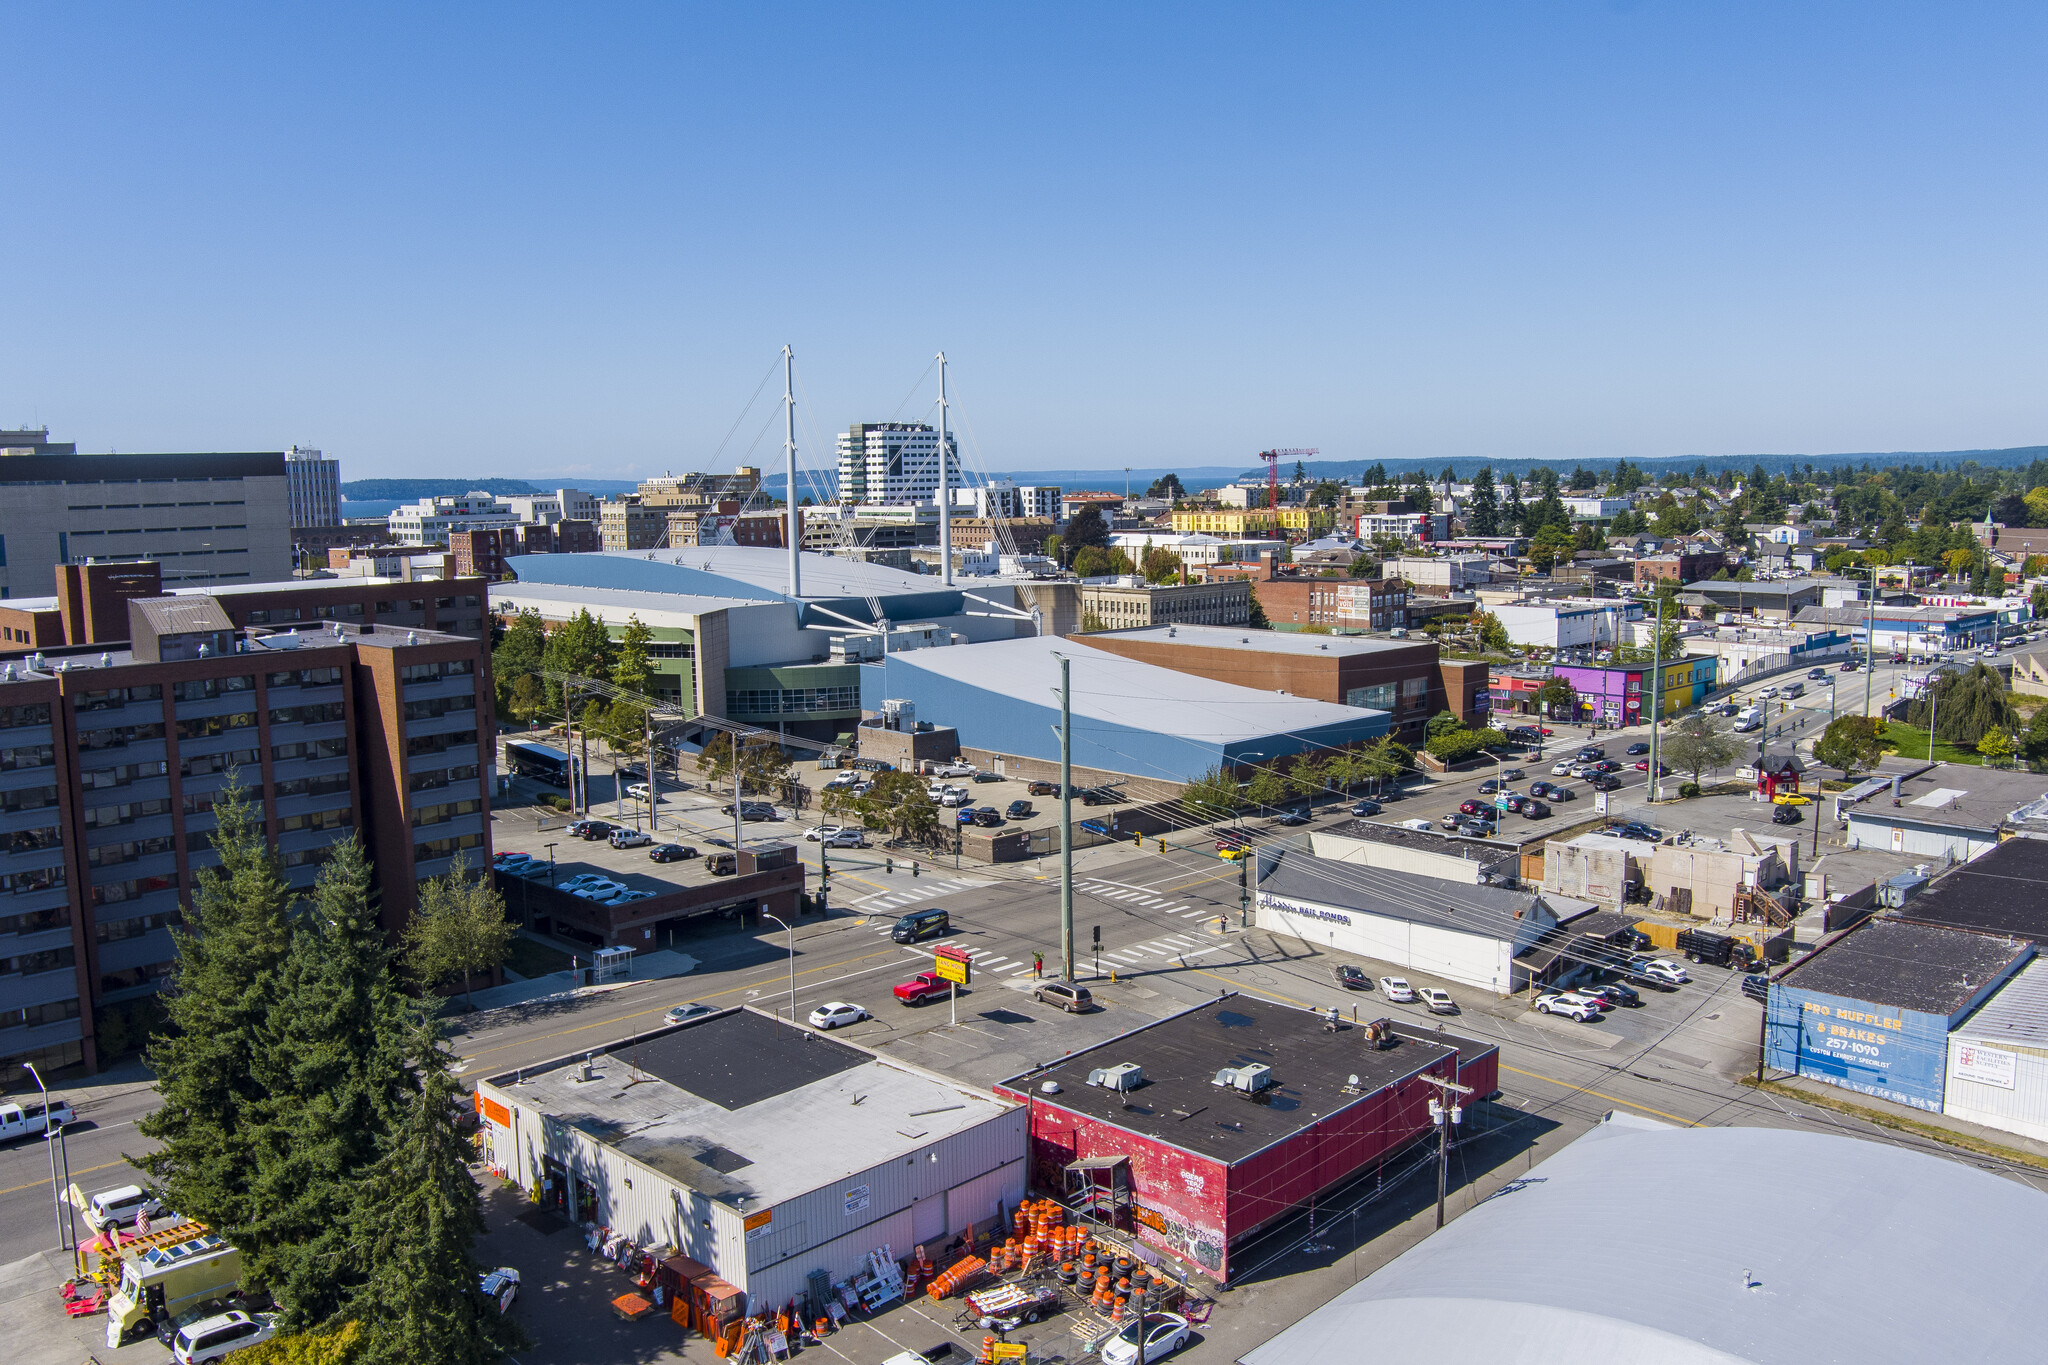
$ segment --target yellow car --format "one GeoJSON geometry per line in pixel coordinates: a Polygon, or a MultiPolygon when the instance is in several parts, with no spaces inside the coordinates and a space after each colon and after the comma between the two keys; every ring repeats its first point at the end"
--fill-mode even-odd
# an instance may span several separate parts
{"type": "Polygon", "coordinates": [[[1795,794],[1778,794],[1773,797],[1773,804],[1793,806],[1803,806],[1811,804],[1810,798],[1795,794]]]}
{"type": "Polygon", "coordinates": [[[1217,856],[1224,860],[1239,860],[1245,857],[1250,849],[1243,847],[1233,846],[1217,849],[1217,856]]]}

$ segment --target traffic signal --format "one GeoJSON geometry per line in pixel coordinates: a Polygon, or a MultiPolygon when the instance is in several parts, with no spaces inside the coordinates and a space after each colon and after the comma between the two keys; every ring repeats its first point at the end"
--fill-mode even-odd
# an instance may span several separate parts
{"type": "Polygon", "coordinates": [[[1092,927],[1091,935],[1093,945],[1099,949],[1101,938],[1101,930],[1099,924],[1092,927]]]}

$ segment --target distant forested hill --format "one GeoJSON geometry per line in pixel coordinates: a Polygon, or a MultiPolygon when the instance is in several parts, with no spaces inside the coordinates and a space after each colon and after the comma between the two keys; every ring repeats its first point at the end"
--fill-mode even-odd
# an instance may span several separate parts
{"type": "Polygon", "coordinates": [[[352,501],[411,501],[426,497],[455,496],[480,491],[500,496],[540,496],[544,491],[523,480],[498,478],[386,479],[349,480],[341,485],[342,498],[352,501]]]}

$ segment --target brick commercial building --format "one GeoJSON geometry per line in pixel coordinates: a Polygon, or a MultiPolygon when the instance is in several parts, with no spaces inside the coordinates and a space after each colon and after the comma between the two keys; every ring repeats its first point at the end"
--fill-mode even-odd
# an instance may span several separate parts
{"type": "Polygon", "coordinates": [[[1688,584],[1710,577],[1727,565],[1725,556],[1717,552],[1691,552],[1643,557],[1634,562],[1634,583],[1643,584],[1665,581],[1688,584]]]}
{"type": "Polygon", "coordinates": [[[507,527],[449,532],[448,543],[456,576],[495,582],[517,576],[509,559],[528,554],[595,552],[600,542],[594,522],[566,519],[550,523],[530,523],[507,527]]]}
{"type": "Polygon", "coordinates": [[[1205,571],[1209,581],[1250,581],[1268,621],[1278,628],[1302,625],[1328,625],[1334,630],[1387,630],[1407,627],[1410,586],[1400,578],[1370,579],[1333,578],[1299,573],[1279,563],[1274,552],[1266,551],[1255,564],[1220,564],[1205,571]]]}
{"type": "Polygon", "coordinates": [[[1218,625],[1249,625],[1251,588],[1243,582],[1222,582],[1181,585],[1151,585],[1132,575],[1114,578],[1083,580],[1080,589],[1081,608],[1084,625],[1100,624],[1095,628],[1111,630],[1171,623],[1218,625]]]}
{"type": "MultiPolygon", "coordinates": [[[[87,580],[104,594],[77,605],[78,636],[70,644],[0,651],[0,944],[0,1059],[97,1066],[96,1028],[108,1012],[155,991],[175,956],[169,930],[189,910],[194,874],[217,860],[209,846],[214,798],[234,775],[256,803],[290,886],[309,889],[337,841],[357,831],[373,859],[382,921],[396,932],[413,911],[418,880],[445,872],[458,852],[477,868],[488,864],[489,759],[493,744],[488,656],[478,638],[356,621],[246,628],[211,594],[126,597],[122,583],[87,580]],[[114,637],[109,603],[117,603],[128,624],[114,637]]],[[[84,572],[121,570],[131,575],[142,565],[92,566],[84,572]]],[[[265,611],[244,600],[243,618],[265,611]]]]}
{"type": "Polygon", "coordinates": [[[1259,1233],[1327,1192],[1388,1163],[1434,1133],[1428,1106],[1439,1092],[1420,1077],[1430,1075],[1462,1083],[1479,1099],[1498,1092],[1496,1047],[1402,1021],[1327,1026],[1321,1013],[1228,994],[1011,1078],[995,1087],[996,1094],[1028,1105],[1030,1185],[1140,1238],[1187,1269],[1225,1283],[1234,1275],[1232,1256],[1259,1233]]]}
{"type": "MultiPolygon", "coordinates": [[[[1447,708],[1444,668],[1433,640],[1408,641],[1196,626],[1155,627],[1087,635],[1088,645],[1126,658],[1252,689],[1389,712],[1396,737],[1411,745],[1419,743],[1430,717],[1447,708]]],[[[1459,691],[1469,699],[1474,691],[1460,672],[1459,691]]],[[[1483,722],[1483,713],[1467,721],[1483,722]]]]}

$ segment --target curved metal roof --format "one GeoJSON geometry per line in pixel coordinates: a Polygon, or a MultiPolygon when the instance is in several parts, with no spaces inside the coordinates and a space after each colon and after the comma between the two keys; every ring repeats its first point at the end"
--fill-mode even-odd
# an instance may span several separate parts
{"type": "Polygon", "coordinates": [[[1244,1365],[1332,1365],[1385,1360],[1550,1365],[1566,1360],[1790,1365],[2030,1359],[2041,1349],[2036,1306],[2048,1290],[2048,1266],[2036,1252],[2048,1195],[1964,1164],[1882,1143],[1776,1128],[1676,1128],[1617,1114],[1339,1297],[1243,1357],[1244,1365]]]}

